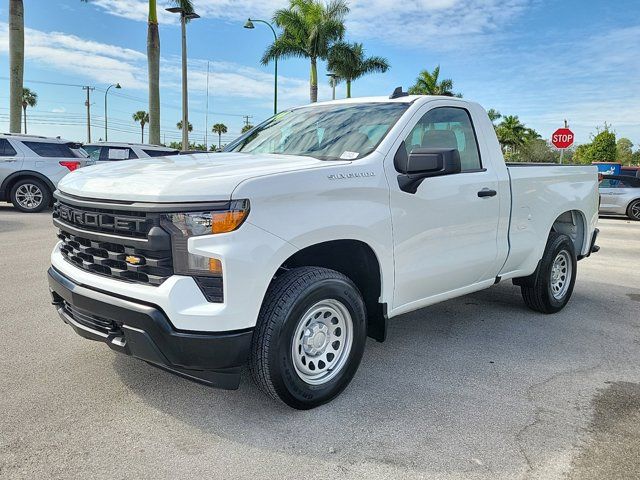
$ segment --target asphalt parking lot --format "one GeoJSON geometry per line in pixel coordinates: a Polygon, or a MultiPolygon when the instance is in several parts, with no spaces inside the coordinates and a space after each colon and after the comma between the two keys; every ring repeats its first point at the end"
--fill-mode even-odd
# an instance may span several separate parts
{"type": "Polygon", "coordinates": [[[600,253],[579,263],[576,287],[569,307],[553,317],[534,313],[524,308],[518,289],[507,282],[484,291],[409,314],[391,322],[388,342],[381,344],[369,340],[362,365],[350,387],[333,403],[311,411],[297,412],[265,398],[246,376],[237,392],[218,391],[187,381],[79,337],[59,319],[50,303],[46,279],[49,252],[56,240],[49,213],[24,215],[3,204],[0,208],[0,325],[0,478],[212,478],[217,479],[386,478],[499,479],[532,478],[608,479],[640,477],[640,225],[621,218],[601,219],[600,253]]]}

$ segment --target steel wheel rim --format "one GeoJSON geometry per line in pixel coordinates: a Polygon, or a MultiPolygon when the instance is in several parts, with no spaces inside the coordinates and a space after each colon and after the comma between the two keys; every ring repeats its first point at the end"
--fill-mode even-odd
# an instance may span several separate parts
{"type": "Polygon", "coordinates": [[[631,208],[631,213],[634,218],[638,220],[640,220],[640,202],[637,202],[633,204],[631,208]]]}
{"type": "Polygon", "coordinates": [[[43,194],[40,188],[36,184],[26,184],[20,185],[16,191],[16,200],[18,204],[22,207],[26,209],[34,209],[38,207],[42,202],[43,198],[43,194]]]}
{"type": "Polygon", "coordinates": [[[572,264],[569,253],[564,249],[557,254],[552,264],[551,273],[551,291],[554,298],[558,300],[562,299],[566,294],[569,288],[571,282],[572,270],[572,264]]]}
{"type": "Polygon", "coordinates": [[[336,299],[325,299],[313,305],[301,318],[296,327],[292,341],[292,357],[295,370],[298,376],[306,383],[313,385],[322,385],[334,378],[345,367],[353,342],[353,321],[350,313],[346,306],[336,299]]]}

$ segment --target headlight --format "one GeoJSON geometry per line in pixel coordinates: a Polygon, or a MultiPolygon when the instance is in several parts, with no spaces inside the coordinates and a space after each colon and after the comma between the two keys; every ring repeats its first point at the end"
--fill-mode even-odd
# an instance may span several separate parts
{"type": "Polygon", "coordinates": [[[249,212],[249,200],[232,201],[228,209],[217,211],[194,212],[172,213],[163,215],[163,219],[167,222],[171,224],[181,232],[184,237],[196,236],[231,232],[239,228],[246,218],[249,212]]]}
{"type": "Polygon", "coordinates": [[[206,257],[188,252],[188,238],[196,236],[208,235],[232,232],[240,227],[249,214],[249,200],[237,200],[231,202],[227,208],[223,210],[192,212],[169,213],[161,215],[161,225],[171,234],[174,270],[176,274],[189,275],[194,276],[198,284],[209,301],[222,301],[222,263],[218,259],[206,257]],[[218,277],[220,281],[219,292],[214,295],[206,291],[205,285],[211,285],[211,281],[204,281],[200,276],[211,277],[218,277]]]}

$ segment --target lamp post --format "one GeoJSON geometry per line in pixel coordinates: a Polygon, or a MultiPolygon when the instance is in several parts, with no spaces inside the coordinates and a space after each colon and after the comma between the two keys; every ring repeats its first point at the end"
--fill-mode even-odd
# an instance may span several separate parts
{"type": "Polygon", "coordinates": [[[121,89],[121,84],[117,83],[108,86],[105,92],[104,106],[105,118],[105,142],[108,141],[108,120],[107,101],[107,95],[109,91],[113,86],[117,89],[121,89]]]}
{"type": "MultiPolygon", "coordinates": [[[[277,41],[277,35],[272,25],[268,22],[264,20],[257,19],[253,19],[249,18],[245,24],[243,28],[250,29],[255,29],[254,22],[262,23],[268,26],[271,30],[274,36],[274,41],[277,41]]],[[[278,82],[277,78],[278,74],[278,57],[276,56],[274,60],[274,115],[277,114],[277,98],[278,82]]]]}
{"type": "Polygon", "coordinates": [[[186,151],[189,149],[188,127],[189,123],[188,118],[188,108],[187,63],[186,25],[187,21],[201,17],[194,12],[189,12],[181,7],[172,7],[165,9],[171,13],[179,13],[181,18],[182,59],[182,135],[182,149],[186,151]]]}
{"type": "Polygon", "coordinates": [[[336,94],[335,96],[336,90],[336,80],[338,76],[337,74],[333,73],[327,73],[326,75],[331,78],[332,94],[332,100],[335,100],[336,98],[336,94]]]}

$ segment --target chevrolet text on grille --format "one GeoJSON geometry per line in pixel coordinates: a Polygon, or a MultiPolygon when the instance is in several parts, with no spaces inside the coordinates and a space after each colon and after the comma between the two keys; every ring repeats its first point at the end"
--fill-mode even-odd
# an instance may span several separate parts
{"type": "Polygon", "coordinates": [[[60,204],[58,207],[58,212],[60,219],[69,223],[82,226],[96,227],[113,229],[115,231],[125,231],[129,232],[134,231],[139,232],[143,232],[143,226],[147,221],[143,218],[127,217],[108,214],[84,211],[72,208],[68,206],[60,204]]]}

